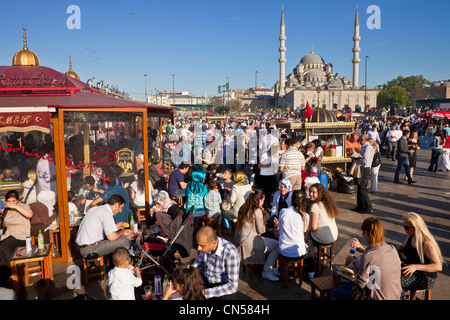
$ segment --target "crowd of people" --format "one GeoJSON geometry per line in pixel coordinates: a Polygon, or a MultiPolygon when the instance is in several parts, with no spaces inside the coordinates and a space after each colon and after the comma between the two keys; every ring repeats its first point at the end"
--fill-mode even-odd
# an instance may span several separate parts
{"type": "MultiPolygon", "coordinates": [[[[317,264],[314,253],[315,247],[335,243],[340,235],[337,224],[339,209],[326,183],[319,178],[325,174],[322,166],[324,142],[319,139],[309,142],[285,130],[279,130],[271,119],[210,121],[180,117],[164,126],[162,153],[150,151],[148,194],[150,209],[149,225],[154,225],[153,231],[163,223],[175,221],[182,211],[194,210],[194,219],[204,216],[217,218],[224,233],[233,237],[231,241],[219,236],[208,226],[196,231],[194,240],[198,250],[196,260],[189,266],[179,266],[174,270],[171,284],[165,299],[176,293],[180,299],[232,299],[238,288],[240,265],[263,264],[262,278],[271,281],[280,281],[280,274],[275,265],[279,255],[291,260],[303,259],[309,278],[314,278],[317,264]],[[169,172],[162,169],[163,162],[169,162],[172,168],[169,172]]],[[[121,179],[117,170],[104,170],[107,177],[102,184],[94,175],[84,177],[80,188],[69,190],[69,210],[82,218],[76,240],[82,256],[110,256],[109,286],[112,299],[134,299],[134,288],[143,285],[139,269],[129,267],[131,229],[126,228],[136,209],[146,206],[145,174],[142,167],[128,179],[121,179]]],[[[370,245],[365,249],[357,239],[352,243],[362,254],[357,268],[355,286],[367,287],[370,265],[377,264],[381,271],[381,283],[385,284],[370,291],[370,299],[400,299],[404,293],[412,288],[433,287],[443,262],[439,247],[419,215],[411,213],[402,220],[408,239],[396,249],[386,243],[381,222],[373,218],[366,219],[361,227],[364,239],[370,245]]],[[[420,148],[419,138],[422,121],[413,118],[408,121],[389,122],[381,120],[359,121],[346,141],[347,157],[353,158],[352,174],[358,184],[356,206],[352,210],[361,214],[374,214],[369,192],[377,193],[379,172],[383,157],[397,162],[393,183],[403,183],[400,175],[403,168],[407,184],[415,184],[414,173],[420,148]]],[[[28,171],[29,182],[23,185],[25,191],[22,200],[17,194],[9,195],[4,206],[18,213],[19,218],[30,219],[27,203],[40,199],[33,186],[46,183],[51,191],[54,176],[49,166],[47,176],[36,177],[36,171],[28,171]]],[[[434,132],[429,171],[450,171],[449,151],[450,131],[448,124],[434,132]]],[[[18,232],[13,237],[21,242],[9,246],[4,233],[0,244],[2,265],[8,265],[8,253],[18,245],[22,245],[27,235],[18,232]]],[[[332,292],[333,299],[348,299],[351,295],[351,288],[344,286],[332,292]]],[[[13,217],[10,213],[4,221],[7,225],[13,217]]],[[[189,256],[186,249],[180,256],[189,256]]],[[[7,231],[14,233],[14,227],[7,231]]],[[[48,160],[45,165],[52,166],[48,160]]]]}

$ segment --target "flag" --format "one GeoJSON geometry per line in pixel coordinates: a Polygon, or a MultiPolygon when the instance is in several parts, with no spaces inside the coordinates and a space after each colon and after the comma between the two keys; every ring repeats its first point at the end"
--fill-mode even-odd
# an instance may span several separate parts
{"type": "Polygon", "coordinates": [[[304,113],[304,117],[305,119],[308,118],[313,115],[313,111],[311,109],[308,100],[307,102],[306,109],[304,113]]]}

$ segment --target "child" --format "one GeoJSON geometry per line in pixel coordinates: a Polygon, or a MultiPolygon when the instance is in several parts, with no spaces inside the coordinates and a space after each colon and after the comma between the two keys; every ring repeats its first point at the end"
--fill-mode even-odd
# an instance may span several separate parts
{"type": "Polygon", "coordinates": [[[134,288],[142,285],[142,280],[140,271],[138,267],[133,267],[130,263],[130,258],[129,251],[121,247],[115,250],[112,255],[112,261],[115,266],[108,274],[109,282],[109,289],[111,296],[111,300],[135,300],[135,292],[134,288]],[[133,274],[133,270],[134,272],[136,275],[133,274]]]}
{"type": "Polygon", "coordinates": [[[232,189],[234,185],[233,172],[231,169],[226,169],[223,174],[223,179],[218,180],[219,185],[221,186],[221,190],[220,192],[223,199],[226,199],[229,194],[230,194],[232,189]]]}
{"type": "Polygon", "coordinates": [[[317,167],[311,167],[309,174],[308,178],[307,176],[303,184],[303,186],[305,193],[306,199],[308,199],[310,198],[309,191],[310,186],[316,183],[320,183],[320,181],[318,177],[318,171],[317,167]]]}
{"type": "Polygon", "coordinates": [[[180,266],[176,267],[172,274],[172,279],[162,300],[167,300],[170,298],[173,300],[206,300],[206,297],[204,295],[204,284],[203,279],[200,273],[197,268],[187,265],[189,266],[180,266]]]}
{"type": "Polygon", "coordinates": [[[218,191],[218,185],[216,181],[214,180],[210,180],[207,185],[208,191],[205,196],[204,199],[204,203],[206,214],[208,217],[215,218],[219,216],[221,211],[220,206],[222,202],[222,199],[220,194],[218,191]]]}
{"type": "Polygon", "coordinates": [[[67,194],[68,194],[68,202],[69,212],[69,216],[72,215],[78,217],[79,215],[77,206],[73,202],[75,194],[74,193],[72,190],[69,190],[67,194]]]}

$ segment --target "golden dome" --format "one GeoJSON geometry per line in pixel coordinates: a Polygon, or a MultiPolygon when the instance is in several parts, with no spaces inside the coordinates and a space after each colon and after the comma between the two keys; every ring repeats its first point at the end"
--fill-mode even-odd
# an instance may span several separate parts
{"type": "Polygon", "coordinates": [[[80,79],[77,73],[75,73],[72,69],[71,58],[69,55],[69,70],[64,74],[66,75],[74,78],[78,80],[80,80],[80,79]]]}
{"type": "Polygon", "coordinates": [[[26,40],[26,32],[25,34],[26,29],[27,28],[23,27],[23,41],[24,45],[23,49],[15,53],[12,60],[12,65],[15,66],[38,66],[40,65],[40,61],[37,55],[33,52],[29,50],[28,51],[26,40]]]}

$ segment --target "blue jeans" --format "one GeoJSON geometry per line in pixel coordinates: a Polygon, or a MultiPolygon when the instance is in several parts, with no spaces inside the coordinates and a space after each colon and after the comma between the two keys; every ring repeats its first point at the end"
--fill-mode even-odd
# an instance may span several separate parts
{"type": "Polygon", "coordinates": [[[344,284],[342,285],[338,288],[333,289],[330,293],[330,300],[352,300],[351,295],[351,290],[353,286],[352,282],[351,284],[344,284]]]}
{"type": "Polygon", "coordinates": [[[410,169],[409,160],[407,159],[401,159],[403,160],[398,160],[398,164],[395,172],[394,181],[399,181],[399,177],[402,167],[405,169],[408,182],[412,181],[412,179],[410,173],[410,169]]]}

